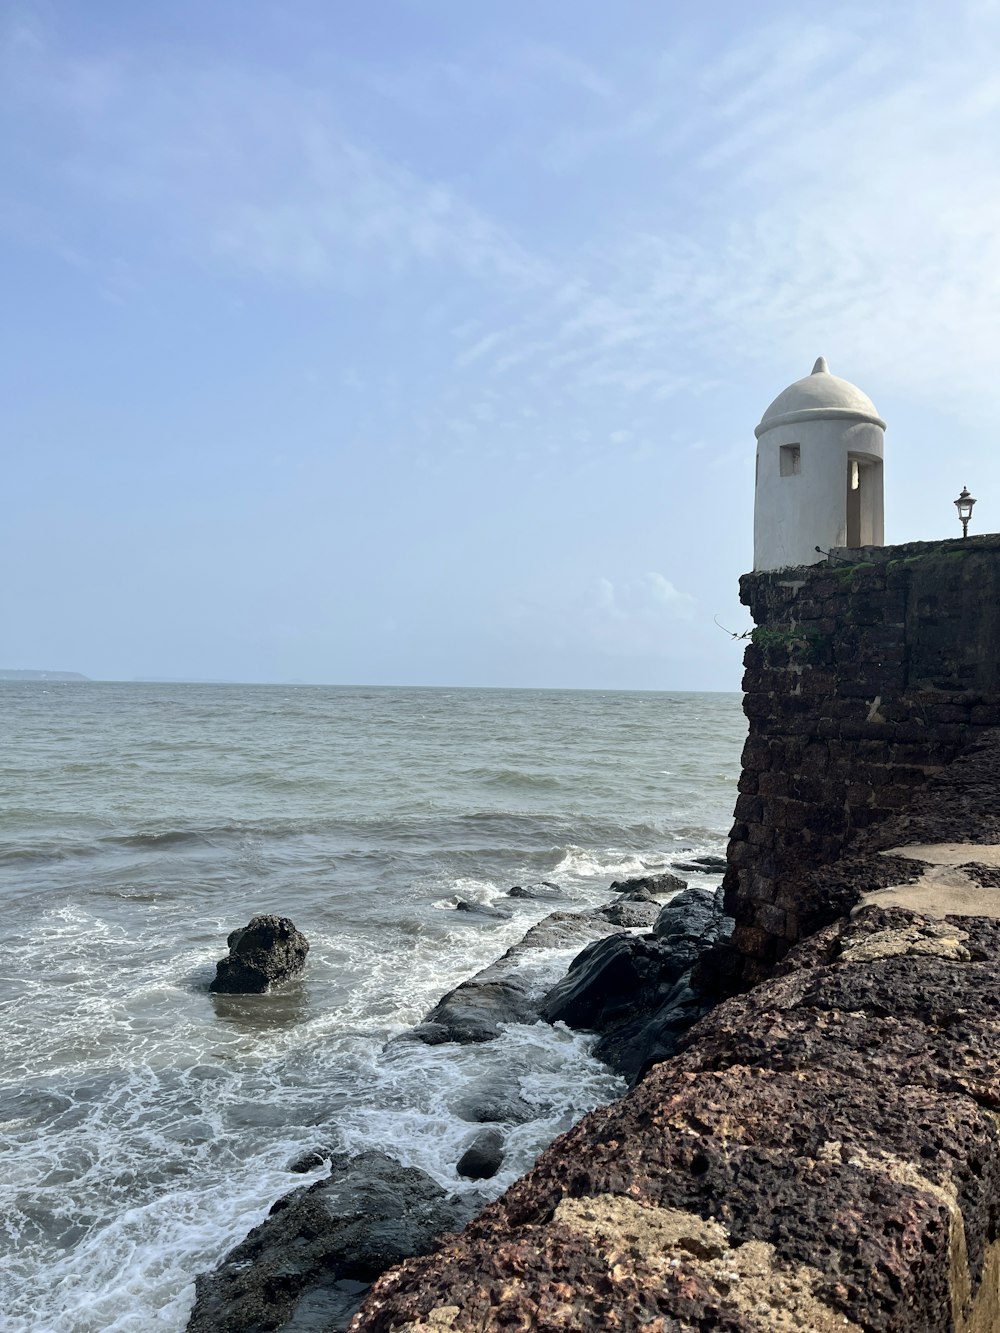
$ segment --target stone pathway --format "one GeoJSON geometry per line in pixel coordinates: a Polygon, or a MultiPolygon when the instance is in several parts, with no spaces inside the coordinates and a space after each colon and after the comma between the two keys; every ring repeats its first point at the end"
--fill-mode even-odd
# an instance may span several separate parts
{"type": "Polygon", "coordinates": [[[981,886],[964,868],[971,865],[1000,867],[1000,844],[940,843],[936,844],[913,844],[884,850],[884,856],[898,856],[924,863],[926,867],[919,881],[874,890],[863,896],[852,915],[870,905],[902,907],[930,917],[961,916],[1000,917],[1000,889],[981,886]]]}

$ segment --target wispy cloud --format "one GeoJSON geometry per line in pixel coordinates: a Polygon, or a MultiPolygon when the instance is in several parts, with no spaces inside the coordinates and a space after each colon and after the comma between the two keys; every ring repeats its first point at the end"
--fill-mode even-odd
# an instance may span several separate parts
{"type": "Polygon", "coordinates": [[[348,132],[333,99],[320,89],[299,87],[286,78],[225,65],[202,67],[118,56],[95,61],[61,53],[40,34],[20,25],[6,35],[7,108],[60,142],[59,156],[44,165],[92,209],[104,210],[104,222],[141,224],[146,236],[166,239],[200,261],[209,258],[280,281],[357,284],[373,273],[397,275],[413,265],[436,264],[509,283],[532,282],[540,271],[537,261],[503,228],[446,182],[423,178],[348,132]]]}
{"type": "Polygon", "coordinates": [[[991,371],[1000,325],[1000,82],[993,55],[1000,40],[997,6],[968,5],[947,13],[921,9],[910,24],[894,29],[895,46],[874,43],[875,13],[839,15],[836,22],[770,26],[741,37],[686,72],[669,65],[671,86],[658,109],[664,67],[650,58],[646,82],[597,129],[579,129],[574,168],[577,174],[607,170],[609,152],[628,153],[638,172],[658,164],[646,190],[615,201],[597,220],[601,240],[566,257],[559,273],[561,297],[479,337],[476,360],[487,354],[493,375],[519,373],[526,364],[567,386],[602,386],[625,395],[660,399],[703,382],[706,363],[751,368],[764,360],[796,365],[819,348],[882,383],[955,409],[995,412],[1000,406],[1000,386],[991,371]]]}
{"type": "MultiPolygon", "coordinates": [[[[484,385],[513,386],[511,414],[529,397],[616,398],[652,414],[671,396],[709,391],[720,366],[797,365],[817,351],[893,387],[989,412],[1000,406],[992,365],[1000,326],[1000,76],[994,67],[1000,20],[996,5],[969,3],[944,10],[919,6],[886,44],[884,15],[849,7],[832,19],[749,25],[714,47],[681,31],[671,49],[652,49],[606,71],[572,49],[525,41],[416,69],[398,64],[369,69],[369,82],[419,100],[421,85],[433,83],[436,110],[458,116],[530,94],[531,114],[498,132],[520,156],[501,162],[517,206],[503,207],[503,191],[406,162],[352,124],[331,89],[229,64],[194,65],[126,54],[91,61],[61,50],[51,35],[21,20],[7,33],[6,101],[51,151],[40,157],[28,146],[19,161],[26,181],[55,173],[89,210],[93,232],[122,224],[115,263],[135,276],[137,236],[145,236],[147,263],[171,246],[195,262],[280,285],[385,289],[416,271],[480,285],[474,298],[463,299],[450,369],[479,397],[484,385]],[[614,186],[597,203],[579,241],[564,242],[550,216],[532,215],[531,183],[560,176],[567,214],[614,158],[614,186]],[[591,102],[594,114],[576,117],[558,92],[591,102]]],[[[7,203],[5,221],[86,262],[85,246],[59,209],[7,203]]]]}

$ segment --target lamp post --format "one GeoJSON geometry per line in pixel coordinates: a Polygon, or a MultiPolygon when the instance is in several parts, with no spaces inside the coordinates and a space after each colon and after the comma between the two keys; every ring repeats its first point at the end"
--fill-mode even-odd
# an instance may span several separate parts
{"type": "Polygon", "coordinates": [[[971,516],[973,507],[977,501],[970,494],[964,485],[962,491],[954,503],[958,511],[958,515],[963,527],[963,538],[967,538],[968,532],[968,526],[971,516]]]}

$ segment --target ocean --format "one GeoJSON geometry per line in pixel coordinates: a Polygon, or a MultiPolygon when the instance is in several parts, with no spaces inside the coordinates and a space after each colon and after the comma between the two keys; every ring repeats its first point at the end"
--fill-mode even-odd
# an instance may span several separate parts
{"type": "MultiPolygon", "coordinates": [[[[693,856],[725,853],[746,727],[739,694],[18,682],[0,684],[0,1300],[4,1329],[91,1333],[184,1329],[193,1299],[193,1276],[212,1267],[290,1189],[326,1174],[290,1174],[289,1163],[306,1152],[382,1149],[456,1191],[484,1189],[455,1175],[455,1163],[480,1128],[462,1117],[470,1097],[505,1089],[532,1104],[536,1118],[510,1129],[502,1173],[484,1185],[494,1197],[582,1113],[622,1092],[621,1084],[590,1055],[587,1037],[544,1024],[514,1027],[489,1045],[429,1047],[402,1037],[445,991],[499,956],[554,904],[506,897],[511,885],[552,881],[581,909],[609,900],[612,879],[669,869],[693,856]],[[211,996],[207,988],[230,931],[261,911],[290,916],[312,944],[304,977],[268,997],[211,996]],[[506,918],[455,910],[458,900],[504,908],[506,918]]],[[[540,990],[561,976],[574,951],[538,950],[528,965],[540,990]]],[[[713,887],[719,875],[686,873],[690,882],[713,887]]]]}

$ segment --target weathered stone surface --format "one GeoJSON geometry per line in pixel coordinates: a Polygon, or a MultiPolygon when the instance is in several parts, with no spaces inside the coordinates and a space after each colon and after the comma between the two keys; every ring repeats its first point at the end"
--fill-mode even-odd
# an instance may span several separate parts
{"type": "Polygon", "coordinates": [[[625,929],[643,928],[648,929],[654,925],[660,912],[660,905],[654,900],[649,902],[639,901],[632,901],[626,898],[617,900],[599,909],[597,913],[612,924],[625,929]]]}
{"type": "Polygon", "coordinates": [[[997,921],[974,918],[936,921],[897,909],[868,908],[789,954],[784,975],[718,1006],[687,1034],[681,1054],[654,1067],[624,1100],[592,1113],[548,1149],[531,1172],[434,1255],[411,1261],[382,1278],[363,1303],[355,1330],[629,1329],[864,1330],[868,1333],[941,1333],[962,1318],[978,1333],[989,1331],[1000,1219],[1000,1131],[994,1109],[998,1092],[1000,932],[997,921]]]}
{"type": "Polygon", "coordinates": [[[214,1272],[197,1277],[195,1306],[187,1326],[189,1333],[260,1333],[285,1326],[302,1303],[351,1312],[366,1285],[388,1267],[413,1254],[427,1252],[437,1236],[460,1225],[468,1217],[468,1205],[450,1197],[426,1175],[375,1151],[335,1161],[329,1178],[286,1195],[274,1205],[268,1218],[231,1252],[214,1272]]]}
{"type": "Polygon", "coordinates": [[[304,967],[309,947],[307,940],[288,918],[271,915],[259,915],[252,918],[246,927],[232,931],[226,940],[231,953],[217,963],[216,975],[209,987],[212,992],[261,994],[297,975],[304,967]]]}
{"type": "Polygon", "coordinates": [[[563,912],[553,912],[526,932],[522,940],[507,953],[506,958],[517,958],[523,950],[537,948],[567,948],[586,943],[597,938],[616,933],[620,930],[595,913],[563,912]]]}
{"type": "Polygon", "coordinates": [[[718,933],[728,934],[729,927],[724,925],[725,915],[721,891],[712,892],[692,887],[685,890],[660,909],[652,932],[658,939],[672,941],[676,952],[682,941],[709,942],[709,937],[717,937],[718,933]]]}

